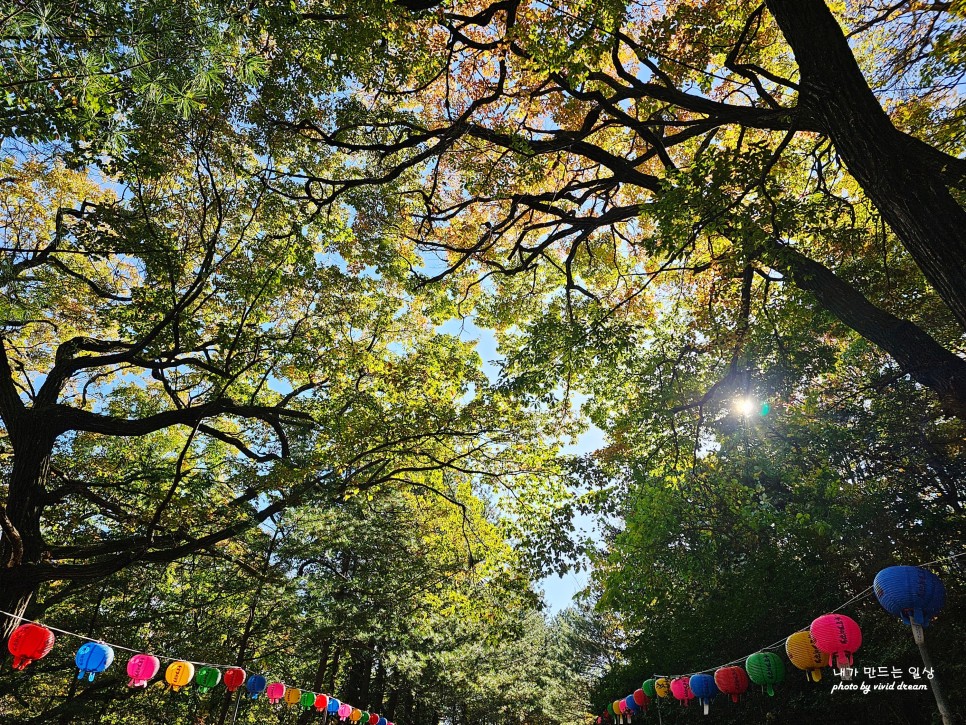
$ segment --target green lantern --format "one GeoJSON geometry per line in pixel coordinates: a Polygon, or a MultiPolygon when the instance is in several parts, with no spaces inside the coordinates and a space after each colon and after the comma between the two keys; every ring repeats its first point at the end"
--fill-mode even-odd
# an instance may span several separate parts
{"type": "Polygon", "coordinates": [[[307,691],[303,691],[301,695],[299,704],[303,709],[307,710],[313,707],[315,700],[316,696],[314,692],[307,691]]]}
{"type": "Polygon", "coordinates": [[[780,683],[784,680],[784,664],[779,656],[771,652],[759,652],[748,657],[745,664],[745,668],[751,680],[755,683],[765,687],[768,695],[773,696],[774,692],[773,685],[780,683]]]}
{"type": "Polygon", "coordinates": [[[198,669],[195,676],[195,682],[198,686],[198,692],[204,694],[219,684],[221,680],[221,673],[219,669],[209,666],[205,666],[198,669]]]}
{"type": "Polygon", "coordinates": [[[655,683],[656,681],[653,677],[644,681],[641,688],[644,692],[649,698],[653,699],[657,697],[657,693],[655,687],[655,683]]]}

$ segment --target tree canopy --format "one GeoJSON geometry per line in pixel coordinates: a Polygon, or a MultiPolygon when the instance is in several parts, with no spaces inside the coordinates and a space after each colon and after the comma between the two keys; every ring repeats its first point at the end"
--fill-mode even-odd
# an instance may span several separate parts
{"type": "MultiPolygon", "coordinates": [[[[646,673],[704,667],[745,654],[867,588],[879,567],[955,556],[962,541],[966,403],[966,124],[962,100],[966,3],[798,0],[449,0],[132,3],[0,2],[0,140],[0,401],[3,507],[0,511],[0,611],[61,621],[71,631],[241,664],[265,661],[286,677],[393,714],[400,723],[584,722],[646,673]],[[581,605],[552,620],[539,611],[539,577],[585,564],[593,568],[581,605]],[[495,340],[497,360],[486,360],[455,330],[468,325],[495,340]],[[606,438],[599,451],[563,449],[591,424],[606,438]],[[588,545],[573,523],[576,513],[596,515],[602,533],[588,545]]],[[[101,722],[227,721],[229,698],[120,697],[121,676],[62,692],[66,655],[40,666],[35,693],[6,673],[0,683],[0,717],[68,722],[98,709],[101,722]]],[[[850,723],[864,703],[793,688],[761,718],[789,709],[850,723]]],[[[963,603],[959,566],[943,565],[951,592],[937,657],[955,682],[963,603]]],[[[883,621],[870,626],[870,658],[909,660],[902,634],[883,621]]],[[[876,699],[876,717],[902,723],[929,708],[927,699],[876,699]]],[[[856,604],[873,621],[874,601],[856,604]]]]}

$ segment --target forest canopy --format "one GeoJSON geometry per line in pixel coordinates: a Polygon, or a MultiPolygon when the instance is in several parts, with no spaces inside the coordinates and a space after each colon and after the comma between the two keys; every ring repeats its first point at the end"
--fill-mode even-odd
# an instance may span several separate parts
{"type": "MultiPolygon", "coordinates": [[[[881,567],[934,561],[950,592],[933,649],[953,708],[964,709],[962,565],[966,420],[966,3],[788,0],[495,0],[347,0],[36,3],[0,1],[0,252],[0,496],[0,606],[6,636],[23,616],[94,638],[204,661],[263,668],[407,724],[587,723],[653,673],[696,671],[749,654],[867,590],[881,567]],[[544,576],[588,569],[588,585],[573,607],[551,617],[540,597],[544,576]],[[603,445],[592,450],[586,431],[600,430],[603,445]]],[[[109,672],[90,685],[73,682],[71,654],[59,648],[26,678],[6,668],[0,676],[0,717],[5,722],[262,722],[265,714],[218,691],[204,697],[128,691],[123,673],[109,672]]],[[[778,696],[719,714],[726,720],[859,722],[932,722],[929,693],[853,696],[791,682],[778,696]]],[[[866,662],[907,667],[918,660],[908,634],[866,595],[850,611],[864,626],[866,662]]]]}

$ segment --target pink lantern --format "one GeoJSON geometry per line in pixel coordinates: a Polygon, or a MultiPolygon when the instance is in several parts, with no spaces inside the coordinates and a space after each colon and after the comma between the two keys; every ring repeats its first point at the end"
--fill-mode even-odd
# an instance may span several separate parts
{"type": "Polygon", "coordinates": [[[690,688],[690,677],[686,677],[676,678],[671,681],[671,691],[673,696],[682,703],[683,706],[688,706],[690,700],[695,697],[690,688]]]}
{"type": "Polygon", "coordinates": [[[853,653],[860,647],[862,640],[861,631],[858,624],[850,617],[840,614],[825,614],[815,619],[812,623],[809,630],[818,650],[831,655],[830,660],[837,669],[851,668],[853,664],[853,653]]]}
{"type": "Polygon", "coordinates": [[[136,654],[130,658],[127,664],[126,669],[129,679],[127,686],[131,688],[146,688],[149,681],[157,675],[160,669],[160,662],[158,658],[152,655],[146,654],[136,654]]]}
{"type": "Polygon", "coordinates": [[[622,699],[617,701],[617,706],[620,714],[622,715],[626,712],[627,706],[624,700],[622,699]]]}
{"type": "Polygon", "coordinates": [[[284,697],[286,690],[286,686],[280,682],[274,682],[269,684],[266,690],[266,695],[270,703],[275,704],[279,702],[284,697]]]}
{"type": "Polygon", "coordinates": [[[352,710],[351,706],[345,703],[342,703],[339,708],[338,713],[339,718],[343,720],[347,719],[350,715],[352,710]]]}

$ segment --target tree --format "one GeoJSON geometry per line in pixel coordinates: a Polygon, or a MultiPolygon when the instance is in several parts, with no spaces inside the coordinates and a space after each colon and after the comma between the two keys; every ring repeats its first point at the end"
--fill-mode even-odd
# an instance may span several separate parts
{"type": "Polygon", "coordinates": [[[7,233],[0,408],[6,432],[9,483],[3,526],[2,610],[20,613],[40,583],[67,580],[83,586],[130,565],[168,561],[211,548],[297,503],[406,479],[407,472],[450,468],[500,476],[519,458],[508,452],[497,467],[485,459],[519,434],[514,404],[490,392],[471,347],[434,332],[416,308],[408,307],[391,280],[352,275],[331,249],[346,232],[336,216],[292,230],[286,206],[265,195],[254,172],[245,173],[243,159],[211,159],[217,149],[205,149],[178,170],[117,193],[92,186],[81,174],[31,161],[10,164],[4,220],[7,233]]]}
{"type": "MultiPolygon", "coordinates": [[[[390,483],[351,498],[291,508],[215,549],[220,555],[200,551],[178,561],[126,568],[83,592],[66,592],[47,612],[48,621],[113,642],[266,672],[288,684],[333,694],[341,700],[401,722],[432,723],[445,714],[465,723],[512,723],[523,713],[533,721],[570,722],[556,697],[578,711],[582,702],[563,671],[569,651],[552,647],[555,628],[548,628],[534,608],[536,600],[523,558],[503,541],[495,512],[472,494],[470,478],[436,470],[414,475],[414,482],[446,487],[459,506],[427,490],[390,483]]],[[[32,679],[7,669],[0,679],[0,719],[4,722],[72,722],[90,719],[114,723],[196,720],[206,722],[294,722],[295,713],[226,694],[224,689],[181,697],[154,685],[143,693],[126,689],[123,670],[116,665],[92,683],[78,683],[65,693],[65,681],[73,680],[72,639],[64,636],[53,653],[35,666],[32,679]]]]}
{"type": "MultiPolygon", "coordinates": [[[[920,664],[907,630],[884,612],[868,590],[876,573],[885,566],[934,561],[960,552],[963,450],[959,422],[934,420],[929,396],[905,380],[887,397],[872,396],[870,381],[885,360],[873,346],[860,340],[835,357],[816,350],[807,364],[823,383],[804,385],[787,397],[772,396],[769,415],[760,415],[760,403],[749,411],[708,409],[699,434],[697,420],[677,422],[675,437],[663,408],[660,372],[650,367],[660,352],[631,351],[615,373],[598,368],[598,414],[606,407],[613,446],[598,459],[612,483],[607,531],[595,564],[593,590],[601,595],[597,607],[618,619],[624,632],[617,660],[594,688],[598,713],[618,695],[629,693],[654,673],[691,673],[734,661],[775,642],[780,654],[783,639],[819,615],[865,593],[843,611],[861,622],[865,641],[857,656],[862,667],[885,662],[904,669],[920,664]],[[693,452],[694,436],[701,437],[700,450],[693,452]]],[[[927,693],[848,698],[805,683],[791,669],[776,699],[751,697],[737,710],[715,703],[716,716],[730,722],[775,718],[794,723],[817,717],[849,723],[872,712],[885,722],[931,722],[934,705],[927,693]]],[[[954,561],[936,570],[948,586],[949,602],[930,639],[937,647],[937,666],[951,681],[958,666],[955,651],[944,644],[960,634],[962,570],[954,561]]],[[[806,359],[784,372],[800,386],[806,359]]],[[[952,683],[948,694],[961,708],[962,692],[952,683]]],[[[754,349],[769,341],[765,334],[752,337],[754,349]]]]}
{"type": "Polygon", "coordinates": [[[940,95],[962,69],[952,47],[963,31],[957,4],[879,6],[861,3],[840,17],[863,52],[864,72],[826,3],[670,3],[660,9],[622,3],[531,3],[512,0],[472,8],[436,6],[436,12],[401,19],[387,41],[391,57],[413,57],[417,45],[439,51],[360,83],[360,94],[342,103],[335,128],[317,123],[308,111],[275,117],[278,127],[356,160],[342,176],[302,163],[307,198],[322,204],[363,186],[391,185],[391,194],[409,202],[413,224],[393,217],[384,223],[441,261],[422,272],[426,283],[461,276],[459,294],[473,293],[484,279],[507,297],[538,287],[542,295],[553,293],[546,277],[556,274],[567,297],[584,296],[619,310],[635,303],[662,279],[686,269],[726,284],[732,278],[796,285],[848,326],[892,355],[905,372],[933,391],[949,414],[963,416],[966,372],[958,343],[966,320],[962,281],[964,266],[960,116],[940,95]],[[881,223],[905,251],[945,306],[943,324],[898,314],[892,297],[878,295],[846,272],[845,260],[873,242],[881,223]],[[926,30],[916,30],[921,56],[910,60],[882,39],[914,25],[924,16],[933,16],[926,30]],[[905,85],[923,84],[921,92],[880,89],[891,118],[867,81],[877,67],[890,67],[905,85]],[[910,126],[933,114],[920,139],[910,126]],[[824,224],[809,224],[817,208],[824,224]],[[825,235],[839,242],[827,250],[825,235]]]}

